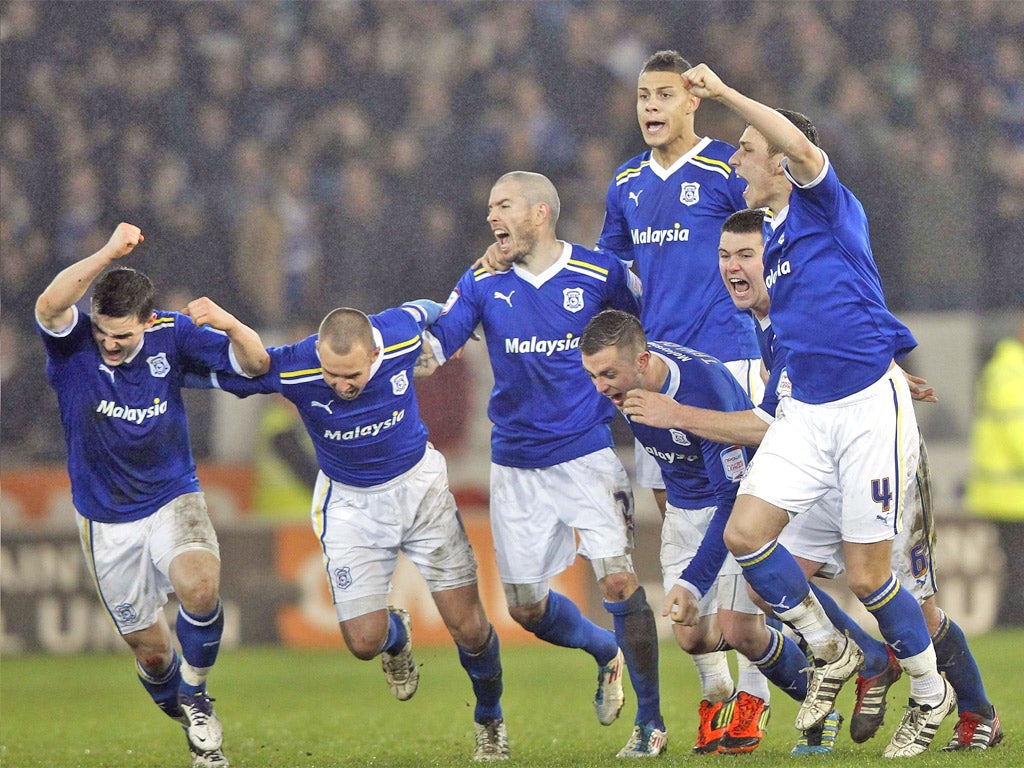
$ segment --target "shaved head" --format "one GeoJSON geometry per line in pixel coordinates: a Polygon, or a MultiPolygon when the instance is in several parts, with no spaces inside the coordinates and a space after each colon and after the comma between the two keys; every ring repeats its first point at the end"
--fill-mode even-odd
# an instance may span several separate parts
{"type": "Polygon", "coordinates": [[[551,181],[544,175],[532,172],[522,171],[514,171],[505,174],[496,181],[494,185],[496,187],[501,184],[516,184],[530,206],[538,204],[545,204],[549,210],[550,227],[555,228],[560,212],[560,200],[556,189],[551,181]]]}
{"type": "Polygon", "coordinates": [[[345,355],[351,352],[353,348],[360,347],[368,351],[374,349],[374,343],[371,323],[366,314],[356,309],[344,307],[332,310],[322,321],[319,330],[319,344],[327,347],[331,352],[341,355],[345,355]]]}

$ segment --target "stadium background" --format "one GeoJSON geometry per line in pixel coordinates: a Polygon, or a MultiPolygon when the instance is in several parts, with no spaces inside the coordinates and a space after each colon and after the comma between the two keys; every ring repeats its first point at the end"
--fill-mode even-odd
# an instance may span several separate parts
{"type": "MultiPolygon", "coordinates": [[[[168,309],[206,293],[278,343],[308,331],[329,307],[348,304],[371,312],[420,295],[441,300],[490,239],[484,218],[487,190],[497,175],[514,168],[550,175],[563,197],[560,236],[591,246],[599,233],[606,185],[617,164],[643,150],[634,115],[635,79],[644,57],[658,48],[676,47],[694,63],[706,61],[745,93],[811,115],[840,174],[869,210],[874,248],[889,302],[922,341],[906,366],[936,385],[942,402],[918,409],[932,457],[940,527],[941,601],[972,634],[990,629],[1002,587],[992,530],[960,509],[973,381],[996,338],[1009,331],[1021,306],[1024,182],[1024,3],[987,0],[924,2],[411,2],[50,2],[0,4],[0,250],[0,369],[2,373],[0,511],[2,523],[0,648],[4,654],[37,651],[60,653],[121,648],[90,588],[74,532],[55,399],[48,389],[31,316],[34,299],[57,270],[97,249],[121,219],[141,226],[147,241],[129,261],[153,277],[168,309]]],[[[313,538],[301,508],[261,505],[258,481],[268,468],[259,455],[275,404],[198,392],[189,401],[195,453],[222,544],[229,623],[224,645],[273,642],[301,647],[341,645],[313,538]]],[[[452,481],[476,545],[485,600],[505,642],[526,641],[505,618],[486,530],[489,367],[481,346],[419,387],[432,438],[448,457],[452,481]]],[[[657,521],[646,492],[639,492],[638,566],[653,600],[658,600],[657,521]]],[[[396,601],[413,608],[420,642],[445,636],[425,594],[405,568],[396,577],[396,601]]],[[[735,142],[743,126],[716,104],[704,104],[697,115],[697,132],[735,142]]],[[[575,567],[560,588],[592,604],[591,616],[602,618],[586,568],[575,567]]],[[[631,463],[631,448],[619,424],[623,460],[631,463]]]]}

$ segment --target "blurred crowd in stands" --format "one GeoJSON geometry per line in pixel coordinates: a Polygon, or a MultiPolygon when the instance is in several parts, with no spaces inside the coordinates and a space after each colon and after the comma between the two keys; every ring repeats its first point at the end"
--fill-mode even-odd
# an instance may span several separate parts
{"type": "MultiPolygon", "coordinates": [[[[165,308],[179,309],[188,298],[207,294],[265,334],[316,321],[331,307],[350,304],[371,312],[415,296],[443,300],[462,272],[492,239],[485,220],[488,187],[504,171],[527,168],[551,176],[562,196],[561,237],[592,246],[600,230],[606,188],[616,166],[644,149],[635,118],[635,82],[642,61],[657,48],[675,47],[693,62],[707,61],[729,82],[761,101],[805,112],[820,126],[824,148],[869,212],[874,250],[890,304],[897,311],[1004,308],[1021,305],[1024,228],[1024,2],[945,0],[910,2],[552,0],[137,2],[11,0],[1,5],[2,113],[0,184],[2,427],[5,460],[54,458],[62,448],[32,318],[33,299],[58,270],[99,248],[120,220],[141,226],[147,241],[131,262],[155,279],[165,308]]],[[[697,116],[697,132],[735,143],[743,126],[718,105],[704,104],[697,116]]]]}

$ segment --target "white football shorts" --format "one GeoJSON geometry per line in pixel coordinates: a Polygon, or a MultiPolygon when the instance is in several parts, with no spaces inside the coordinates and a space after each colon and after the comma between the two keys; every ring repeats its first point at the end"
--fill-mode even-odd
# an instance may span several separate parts
{"type": "Polygon", "coordinates": [[[192,492],[178,497],[145,518],[124,523],[107,523],[92,521],[78,514],[77,519],[82,549],[99,594],[118,632],[123,635],[146,629],[157,622],[159,612],[167,602],[167,595],[173,591],[169,573],[171,561],[179,554],[192,550],[206,550],[219,558],[219,547],[215,531],[209,517],[203,492],[192,492]]]}
{"type": "Polygon", "coordinates": [[[312,509],[313,529],[320,541],[337,616],[341,622],[387,607],[387,599],[400,550],[416,565],[431,592],[453,589],[476,582],[476,564],[469,541],[454,499],[449,490],[445,458],[429,444],[425,455],[414,467],[388,482],[367,488],[354,487],[333,481],[321,472],[315,485],[312,509]]]}
{"type": "Polygon", "coordinates": [[[507,584],[536,584],[550,579],[570,566],[577,555],[576,535],[579,539],[579,554],[592,561],[628,555],[632,552],[632,524],[633,498],[628,476],[612,448],[607,448],[549,467],[532,469],[514,468],[491,463],[490,506],[491,524],[500,579],[507,584]]]}
{"type": "Polygon", "coordinates": [[[842,498],[841,534],[844,541],[866,544],[893,538],[898,533],[905,504],[905,490],[914,479],[919,459],[919,436],[910,392],[902,371],[894,365],[882,378],[858,393],[827,404],[807,404],[789,396],[767,432],[740,485],[739,494],[749,494],[797,514],[805,513],[832,489],[838,489],[842,498]]]}
{"type": "MultiPolygon", "coordinates": [[[[891,567],[903,586],[920,602],[937,593],[937,585],[934,560],[935,530],[931,497],[930,472],[925,445],[922,438],[920,442],[920,461],[914,479],[906,489],[902,528],[892,542],[891,567]]],[[[818,575],[827,578],[833,578],[845,569],[841,531],[841,497],[834,488],[817,504],[805,513],[793,517],[777,540],[793,555],[824,564],[818,575]]]]}
{"type": "MultiPolygon", "coordinates": [[[[706,533],[716,507],[709,507],[698,509],[680,509],[668,503],[662,529],[660,556],[663,578],[663,586],[666,593],[672,588],[682,572],[692,561],[706,533]]],[[[746,614],[762,614],[761,610],[751,600],[741,568],[732,555],[727,555],[716,581],[699,602],[701,616],[716,614],[720,608],[746,614]]]]}
{"type": "MultiPolygon", "coordinates": [[[[760,374],[761,366],[760,358],[746,360],[737,360],[724,363],[750,397],[752,403],[760,403],[763,397],[765,386],[760,374]]],[[[657,460],[647,452],[639,441],[634,441],[634,469],[637,486],[645,488],[664,490],[665,486],[657,460]]]]}

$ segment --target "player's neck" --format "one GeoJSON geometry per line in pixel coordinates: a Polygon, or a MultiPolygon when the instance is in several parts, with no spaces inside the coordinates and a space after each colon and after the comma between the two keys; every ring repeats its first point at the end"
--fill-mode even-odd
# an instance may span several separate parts
{"type": "Polygon", "coordinates": [[[651,352],[647,369],[643,375],[643,388],[648,391],[657,392],[661,392],[669,373],[668,367],[658,354],[651,352]]]}
{"type": "Polygon", "coordinates": [[[679,137],[667,145],[652,149],[652,157],[662,168],[669,168],[674,164],[682,157],[689,152],[699,143],[700,138],[692,131],[679,137]]]}
{"type": "Polygon", "coordinates": [[[564,247],[562,241],[553,238],[549,240],[538,241],[525,259],[519,264],[522,268],[534,275],[539,275],[548,269],[561,257],[564,247]]]}

